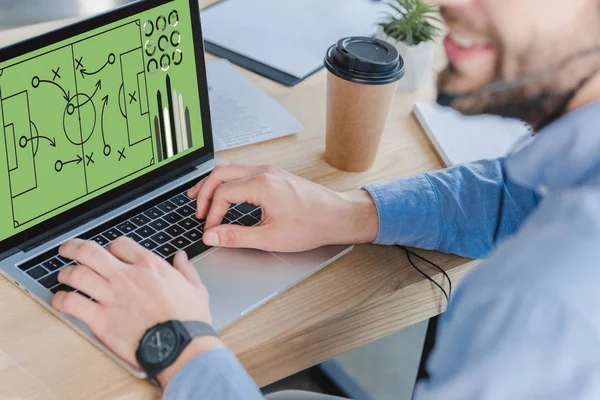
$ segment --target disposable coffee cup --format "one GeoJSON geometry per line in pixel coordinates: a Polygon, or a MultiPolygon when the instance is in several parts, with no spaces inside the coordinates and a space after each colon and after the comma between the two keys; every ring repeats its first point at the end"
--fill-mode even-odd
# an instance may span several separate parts
{"type": "Polygon", "coordinates": [[[325,159],[332,167],[349,172],[362,172],[371,168],[375,160],[381,138],[396,91],[398,81],[404,76],[404,62],[395,47],[381,40],[367,37],[348,37],[340,40],[328,50],[325,59],[325,66],[328,71],[327,96],[327,123],[325,159]]]}

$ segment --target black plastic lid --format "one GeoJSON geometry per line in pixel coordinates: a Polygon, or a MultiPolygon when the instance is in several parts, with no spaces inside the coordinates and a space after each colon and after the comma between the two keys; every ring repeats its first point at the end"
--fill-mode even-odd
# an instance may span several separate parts
{"type": "Polygon", "coordinates": [[[325,67],[333,74],[343,79],[360,84],[384,84],[393,83],[404,76],[404,62],[395,47],[385,41],[368,37],[348,37],[340,40],[328,50],[325,59],[325,67]]]}

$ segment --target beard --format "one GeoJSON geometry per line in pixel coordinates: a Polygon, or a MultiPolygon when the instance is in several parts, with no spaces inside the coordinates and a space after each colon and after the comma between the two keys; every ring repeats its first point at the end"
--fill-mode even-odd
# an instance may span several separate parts
{"type": "Polygon", "coordinates": [[[511,79],[501,79],[501,66],[497,65],[494,81],[477,89],[461,93],[451,93],[445,90],[452,78],[457,73],[451,63],[438,77],[438,103],[448,105],[465,115],[491,114],[511,118],[519,119],[528,123],[533,129],[538,130],[559,118],[566,112],[567,107],[577,92],[598,70],[598,55],[600,48],[595,47],[590,49],[576,53],[549,67],[532,72],[523,72],[518,77],[511,79]]]}

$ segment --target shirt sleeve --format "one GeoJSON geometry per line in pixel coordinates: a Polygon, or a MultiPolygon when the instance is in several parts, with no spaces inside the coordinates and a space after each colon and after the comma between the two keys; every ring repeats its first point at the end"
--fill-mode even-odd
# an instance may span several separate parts
{"type": "Polygon", "coordinates": [[[363,188],[370,193],[378,209],[380,228],[375,244],[404,245],[452,253],[472,258],[485,258],[498,241],[514,233],[539,202],[539,196],[532,190],[521,186],[506,178],[502,159],[483,160],[454,167],[448,169],[389,182],[368,185],[363,188]]]}
{"type": "Polygon", "coordinates": [[[184,366],[173,378],[169,383],[163,396],[163,400],[193,400],[208,399],[231,400],[264,400],[262,394],[233,353],[226,349],[218,349],[201,354],[184,366]]]}

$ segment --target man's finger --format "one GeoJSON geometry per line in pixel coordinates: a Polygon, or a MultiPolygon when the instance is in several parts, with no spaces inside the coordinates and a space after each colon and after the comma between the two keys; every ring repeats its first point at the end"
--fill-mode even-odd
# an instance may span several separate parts
{"type": "Polygon", "coordinates": [[[109,300],[108,282],[94,271],[85,265],[71,265],[62,269],[59,274],[58,277],[59,282],[63,283],[80,291],[90,296],[99,302],[104,303],[109,300]]]}
{"type": "Polygon", "coordinates": [[[261,193],[268,184],[269,176],[262,174],[222,184],[219,188],[215,190],[210,209],[206,218],[206,230],[221,224],[221,222],[232,204],[248,202],[257,206],[261,206],[261,193]]]}
{"type": "Polygon", "coordinates": [[[102,311],[101,307],[98,303],[94,302],[78,293],[72,292],[65,292],[61,291],[54,295],[52,301],[52,306],[57,310],[70,315],[84,322],[94,330],[94,327],[98,325],[102,318],[102,311]]]}
{"type": "Polygon", "coordinates": [[[68,259],[74,260],[89,267],[103,277],[109,279],[114,273],[117,268],[120,268],[124,265],[108,251],[97,243],[92,241],[86,241],[79,239],[73,239],[61,246],[59,250],[60,255],[68,259]]]}
{"type": "Polygon", "coordinates": [[[203,284],[198,273],[194,266],[190,262],[187,255],[184,251],[179,251],[175,256],[173,262],[173,266],[194,285],[199,286],[203,284]]]}
{"type": "Polygon", "coordinates": [[[210,246],[232,248],[240,248],[257,249],[269,251],[269,239],[265,234],[267,228],[262,226],[250,227],[245,227],[237,225],[220,225],[209,230],[204,234],[203,239],[204,243],[210,246]]]}
{"type": "Polygon", "coordinates": [[[205,179],[200,186],[197,196],[197,212],[196,214],[199,219],[205,218],[208,214],[212,198],[213,198],[215,190],[221,185],[225,183],[248,177],[258,172],[258,167],[242,166],[217,166],[208,178],[205,179]]]}
{"type": "Polygon", "coordinates": [[[107,246],[108,251],[117,258],[128,264],[136,264],[144,261],[153,255],[150,251],[140,245],[128,237],[120,237],[107,246]]]}

